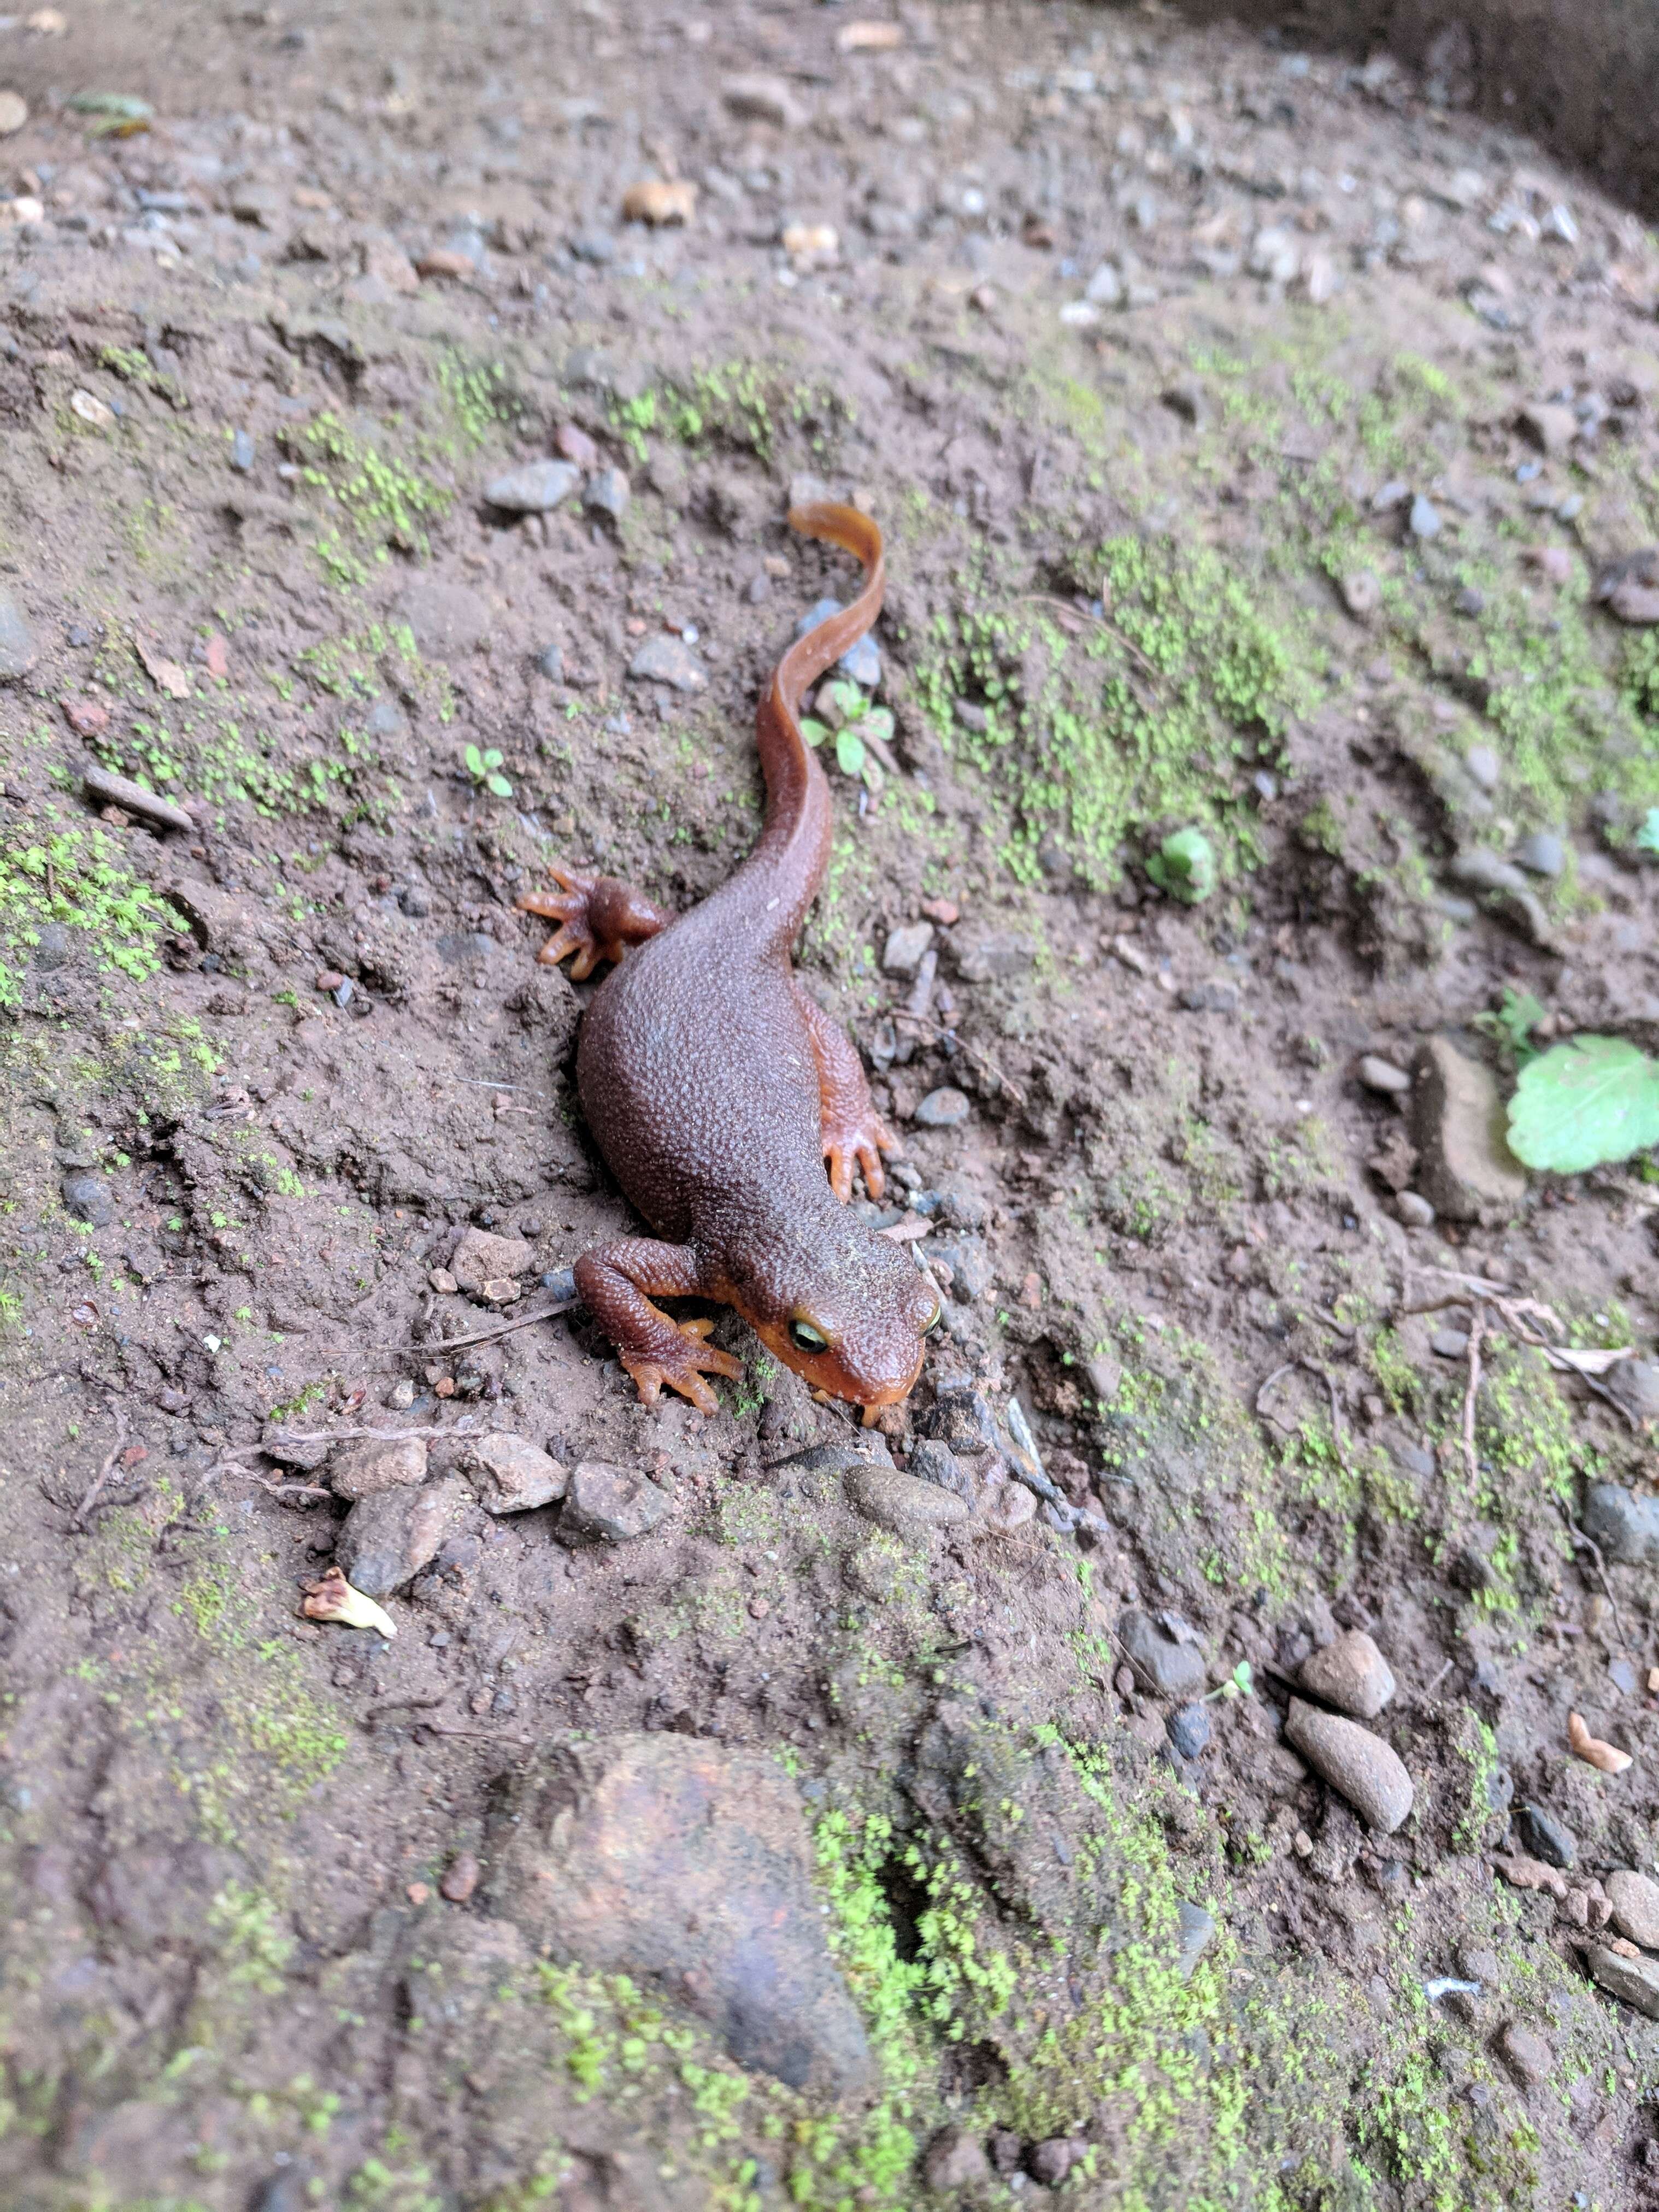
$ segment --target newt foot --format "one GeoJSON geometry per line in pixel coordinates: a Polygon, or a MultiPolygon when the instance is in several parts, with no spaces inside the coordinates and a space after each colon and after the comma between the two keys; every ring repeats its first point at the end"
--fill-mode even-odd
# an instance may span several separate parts
{"type": "Polygon", "coordinates": [[[638,1387],[641,1403],[655,1405],[664,1386],[678,1393],[705,1414],[714,1414],[719,1403],[703,1376],[705,1372],[738,1380],[744,1373],[742,1363],[732,1355],[709,1346],[704,1341],[714,1324],[706,1317],[674,1324],[685,1345],[663,1359],[631,1358],[623,1353],[621,1363],[638,1387]]]}
{"type": "Polygon", "coordinates": [[[901,1148],[866,1097],[861,1103],[849,1101],[846,1109],[836,1114],[826,1105],[823,1129],[823,1150],[830,1168],[830,1181],[837,1198],[844,1204],[850,1200],[854,1164],[862,1169],[866,1189],[872,1200],[880,1200],[886,1185],[880,1154],[896,1152],[901,1148]]]}

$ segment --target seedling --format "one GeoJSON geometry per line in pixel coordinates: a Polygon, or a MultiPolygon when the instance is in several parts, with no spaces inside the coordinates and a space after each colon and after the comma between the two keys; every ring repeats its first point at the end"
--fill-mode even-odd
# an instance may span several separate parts
{"type": "Polygon", "coordinates": [[[1545,1017],[1547,1009],[1533,994],[1505,986],[1498,1009],[1475,1016],[1473,1026],[1501,1042],[1518,1070],[1538,1057],[1538,1048],[1530,1042],[1532,1031],[1545,1017]]]}
{"type": "Polygon", "coordinates": [[[879,791],[884,780],[879,763],[870,757],[873,749],[890,744],[896,726],[891,711],[874,705],[854,683],[838,681],[822,688],[817,699],[818,716],[803,718],[801,730],[808,744],[816,747],[833,734],[837,766],[843,775],[861,780],[872,793],[879,791]]]}
{"type": "Polygon", "coordinates": [[[504,757],[500,750],[493,747],[482,750],[470,742],[465,748],[464,759],[466,769],[477,786],[501,799],[511,798],[513,792],[511,782],[500,772],[504,757]]]}
{"type": "Polygon", "coordinates": [[[1197,904],[1208,898],[1217,887],[1218,872],[1214,851],[1207,837],[1195,827],[1178,831],[1167,837],[1146,865],[1148,876],[1164,893],[1186,903],[1197,904]]]}

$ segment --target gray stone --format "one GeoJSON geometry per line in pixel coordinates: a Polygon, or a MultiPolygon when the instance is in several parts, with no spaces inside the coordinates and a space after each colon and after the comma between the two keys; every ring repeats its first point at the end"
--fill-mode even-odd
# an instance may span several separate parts
{"type": "Polygon", "coordinates": [[[923,2161],[923,2178],[927,2188],[957,2207],[991,2184],[993,2168],[980,2140],[953,2127],[941,2131],[930,2144],[923,2161]]]}
{"type": "Polygon", "coordinates": [[[931,1127],[955,1127],[966,1121],[971,1111],[971,1103],[964,1093],[951,1086],[942,1086],[927,1094],[916,1107],[912,1118],[916,1123],[931,1127]]]}
{"type": "Polygon", "coordinates": [[[486,1510],[496,1516],[534,1509],[563,1498],[568,1488],[568,1470],[557,1461],[521,1437],[497,1431],[483,1437],[470,1448],[465,1463],[467,1472],[474,1477],[481,1503],[486,1510]]]}
{"type": "Polygon", "coordinates": [[[917,1480],[936,1485],[971,1503],[981,1486],[945,1442],[932,1437],[920,1437],[913,1443],[908,1462],[908,1472],[917,1480]]]}
{"type": "Polygon", "coordinates": [[[1208,1711],[1202,1702],[1191,1702],[1179,1707],[1167,1717],[1165,1723],[1166,1734],[1174,1750],[1183,1759],[1195,1759],[1209,1746],[1212,1731],[1208,1711]]]}
{"type": "Polygon", "coordinates": [[[1584,1957],[1592,1977],[1599,1987],[1650,2018],[1659,2020],[1659,1960],[1648,1958],[1629,1959],[1594,1942],[1584,1947],[1584,1957]]]}
{"type": "Polygon", "coordinates": [[[1285,1729],[1285,1738],[1373,1829],[1386,1834],[1397,1830],[1411,1812],[1414,1794],[1411,1779],[1397,1754],[1382,1740],[1352,1721],[1321,1711],[1299,1698],[1291,1698],[1285,1729]]]}
{"type": "Polygon", "coordinates": [[[461,1289],[475,1295],[482,1291],[486,1282],[521,1277],[534,1267],[534,1247],[525,1239],[501,1236],[477,1228],[468,1228],[459,1240],[448,1267],[461,1289]]]}
{"type": "Polygon", "coordinates": [[[665,632],[650,637],[640,647],[629,665],[628,674],[631,679],[662,684],[684,693],[694,693],[707,688],[707,673],[697,657],[681,638],[665,632]]]}
{"type": "Polygon", "coordinates": [[[728,112],[739,118],[763,122],[789,131],[802,127],[808,117],[785,79],[769,75],[750,74],[727,78],[722,88],[722,100],[728,112]]]}
{"type": "Polygon", "coordinates": [[[708,2024],[738,2065],[769,2074],[790,2087],[836,2097],[863,2092],[875,2077],[864,2028],[827,1946],[826,1923],[812,1884],[813,1852],[795,1788],[770,1755],[665,1733],[613,1735],[599,1744],[574,1744],[538,1759],[514,1784],[483,1857],[495,1911],[520,1926],[530,1945],[556,1959],[659,1984],[708,2024]]]}
{"type": "Polygon", "coordinates": [[[1607,1382],[1613,1395],[1640,1421],[1659,1422],[1659,1361],[1632,1359],[1620,1363],[1609,1373],[1607,1382]]]}
{"type": "Polygon", "coordinates": [[[548,459],[530,462],[493,478],[485,488],[484,500],[494,507],[520,514],[543,514],[554,510],[573,494],[580,481],[580,471],[568,462],[548,459]]]}
{"type": "Polygon", "coordinates": [[[1184,1899],[1177,1901],[1179,1936],[1176,1968],[1180,1980],[1186,1982],[1217,1933],[1217,1921],[1208,1911],[1184,1899]]]}
{"type": "Polygon", "coordinates": [[[1351,1630],[1310,1656],[1299,1670],[1298,1683],[1312,1695],[1356,1719],[1366,1720],[1376,1717],[1395,1696],[1396,1686],[1392,1672],[1372,1638],[1363,1632],[1351,1630]]]}
{"type": "Polygon", "coordinates": [[[626,471],[617,466],[611,466],[597,471],[590,477],[584,489],[583,504],[585,511],[605,515],[619,523],[627,512],[631,498],[630,480],[626,471]]]}
{"type": "Polygon", "coordinates": [[[428,578],[410,585],[404,592],[399,610],[422,652],[441,659],[460,657],[475,651],[488,635],[491,623],[490,610],[480,594],[465,586],[428,578]]]}
{"type": "Polygon", "coordinates": [[[883,955],[882,964],[884,973],[903,976],[915,975],[932,943],[934,933],[932,922],[924,921],[898,927],[889,933],[883,955]]]}
{"type": "Polygon", "coordinates": [[[1431,1338],[1431,1350],[1438,1357],[1454,1361],[1462,1359],[1467,1356],[1469,1340],[1468,1332],[1450,1328],[1440,1328],[1432,1332],[1431,1338]]]}
{"type": "Polygon", "coordinates": [[[1133,1608],[1119,1617],[1116,1633],[1121,1649],[1142,1690],[1160,1697],[1186,1700],[1201,1694],[1207,1683],[1203,1650],[1188,1624],[1169,1612],[1155,1617],[1133,1608]]]}
{"type": "Polygon", "coordinates": [[[254,466],[257,456],[256,443],[252,434],[245,429],[234,430],[229,453],[229,465],[240,473],[249,473],[254,466]]]}
{"type": "Polygon", "coordinates": [[[952,1297],[962,1304],[972,1304],[986,1295],[994,1281],[994,1266],[985,1240],[978,1236],[932,1242],[927,1248],[929,1258],[943,1261],[951,1269],[952,1297]]]}
{"type": "Polygon", "coordinates": [[[461,1517],[470,1499],[465,1486],[456,1478],[446,1478],[434,1483],[381,1491],[354,1504],[337,1538],[335,1559],[349,1582],[367,1595],[380,1599],[406,1586],[430,1562],[461,1517]]]}
{"type": "Polygon", "coordinates": [[[1351,572],[1342,579],[1340,587],[1342,598],[1348,611],[1358,619],[1364,620],[1376,611],[1382,601],[1382,587],[1375,574],[1367,570],[1351,572]]]}
{"type": "Polygon", "coordinates": [[[1384,1095],[1405,1094],[1412,1085],[1409,1074],[1385,1059],[1376,1055],[1365,1055],[1359,1062],[1358,1071],[1359,1080],[1368,1089],[1384,1095]]]}
{"type": "Polygon", "coordinates": [[[1637,1871],[1621,1869],[1605,1876],[1604,1887],[1611,1909],[1613,1923],[1623,1936],[1646,1949],[1659,1951],[1659,1882],[1637,1871]]]}
{"type": "Polygon", "coordinates": [[[1000,1443],[994,1409],[983,1394],[970,1388],[939,1391],[935,1405],[922,1416],[918,1425],[926,1435],[941,1439],[957,1451],[972,1454],[998,1451],[1000,1443]]]}
{"type": "Polygon", "coordinates": [[[1408,529],[1412,537],[1420,541],[1431,540],[1438,535],[1443,526],[1443,520],[1438,510],[1425,495],[1419,493],[1413,497],[1408,517],[1408,529]]]}
{"type": "Polygon", "coordinates": [[[968,1520],[971,1510],[964,1498],[931,1481],[888,1468],[871,1465],[848,1470],[843,1480],[846,1492],[856,1509],[866,1518],[901,1535],[920,1535],[968,1520]]]}
{"type": "Polygon", "coordinates": [[[1504,1112],[1493,1077],[1485,1065],[1467,1057],[1446,1037],[1425,1039],[1414,1062],[1413,1132],[1420,1153],[1423,1191],[1439,1213],[1456,1221],[1499,1222],[1511,1217],[1525,1198],[1526,1174],[1508,1147],[1504,1112]]]}
{"type": "Polygon", "coordinates": [[[1495,749],[1483,744],[1469,746],[1464,755],[1464,765],[1469,775],[1481,790],[1489,793],[1496,791],[1501,780],[1502,764],[1495,749]]]}
{"type": "Polygon", "coordinates": [[[337,1496],[354,1502],[386,1492],[424,1482],[428,1470],[428,1446],[425,1437],[411,1437],[398,1439],[366,1439],[344,1445],[332,1457],[329,1469],[329,1482],[337,1496]]]}
{"type": "Polygon", "coordinates": [[[989,1208],[985,1200],[966,1185],[952,1182],[944,1182],[939,1187],[939,1214],[950,1227],[972,1232],[983,1229],[989,1219],[989,1208]]]}
{"type": "Polygon", "coordinates": [[[63,1176],[60,1184],[63,1203],[70,1213],[94,1229],[106,1226],[113,1218],[115,1211],[106,1178],[90,1170],[75,1170],[63,1176]]]}
{"type": "Polygon", "coordinates": [[[1554,456],[1565,452],[1577,437],[1580,427],[1573,408],[1559,403],[1527,405],[1520,410],[1519,422],[1545,455],[1554,456]]]}
{"type": "MultiPolygon", "coordinates": [[[[872,693],[879,688],[882,674],[880,651],[873,636],[866,633],[835,665],[833,673],[872,693]]],[[[842,602],[830,596],[816,602],[798,621],[794,635],[799,641],[842,610],[842,602]]]]}
{"type": "Polygon", "coordinates": [[[1603,1483],[1589,1487],[1583,1515],[1583,1528],[1610,1559],[1620,1564],[1640,1565],[1659,1564],[1659,1498],[1637,1497],[1622,1486],[1603,1483]]]}
{"type": "Polygon", "coordinates": [[[1125,295],[1124,281],[1119,269],[1111,262],[1102,263],[1091,275],[1085,289],[1085,298],[1093,305],[1115,308],[1122,303],[1125,295]]]}
{"type": "Polygon", "coordinates": [[[27,674],[38,659],[38,645],[30,625],[15,600],[7,593],[0,592],[0,681],[15,680],[27,674]]]}
{"type": "Polygon", "coordinates": [[[1425,1228],[1433,1224],[1437,1218],[1435,1208],[1419,1194],[1412,1191],[1405,1191],[1397,1194],[1395,1202],[1395,1210],[1401,1221],[1408,1227],[1425,1228]]]}
{"type": "Polygon", "coordinates": [[[1520,867],[1540,878],[1555,878],[1562,873],[1565,862],[1565,842],[1559,833],[1541,830],[1529,836],[1516,848],[1515,859],[1520,867]]]}
{"type": "Polygon", "coordinates": [[[550,643],[535,656],[534,664],[538,672],[550,681],[557,683],[563,681],[564,665],[562,647],[556,643],[550,643]]]}
{"type": "Polygon", "coordinates": [[[1012,933],[991,932],[964,940],[958,936],[952,941],[957,973],[964,982],[977,983],[1010,980],[1029,974],[1033,962],[1033,950],[1029,939],[1012,933]]]}
{"type": "MultiPolygon", "coordinates": [[[[407,734],[409,727],[408,719],[401,708],[392,700],[383,699],[375,702],[369,710],[365,725],[367,734],[382,740],[399,739],[407,734]]],[[[404,912],[409,913],[409,892],[406,889],[400,899],[404,912]]]]}
{"type": "Polygon", "coordinates": [[[1478,893],[1491,892],[1522,895],[1529,889],[1520,869],[1487,848],[1476,847],[1457,854],[1449,865],[1448,872],[1458,884],[1478,893]]]}
{"type": "Polygon", "coordinates": [[[625,1542],[652,1533],[667,1516],[673,1504],[670,1495],[641,1472],[606,1462],[591,1461],[580,1462],[570,1474],[558,1532],[562,1540],[598,1543],[625,1542]]]}
{"type": "Polygon", "coordinates": [[[1578,1839],[1566,1825],[1534,1803],[1526,1802],[1513,1810],[1514,1827],[1526,1854],[1565,1871],[1576,1863],[1578,1839]]]}

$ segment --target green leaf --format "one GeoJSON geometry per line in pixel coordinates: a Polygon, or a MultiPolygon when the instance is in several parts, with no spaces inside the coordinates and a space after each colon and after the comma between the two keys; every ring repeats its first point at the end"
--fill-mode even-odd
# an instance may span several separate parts
{"type": "Polygon", "coordinates": [[[809,746],[818,746],[831,733],[828,726],[823,722],[811,717],[804,717],[799,725],[803,737],[809,746]]]}
{"type": "Polygon", "coordinates": [[[464,757],[465,763],[469,772],[476,778],[482,779],[485,773],[485,763],[483,757],[475,744],[468,743],[465,749],[464,757]]]}
{"type": "Polygon", "coordinates": [[[1509,1109],[1510,1147],[1519,1160],[1530,1168],[1573,1174],[1602,1164],[1622,1161],[1659,1141],[1659,1065],[1624,1039],[1592,1036],[1574,1038],[1553,1047],[1530,1063],[1522,1073],[1509,1109]]]}
{"type": "Polygon", "coordinates": [[[487,770],[499,769],[502,763],[504,756],[499,749],[489,748],[483,753],[483,764],[487,770]]]}
{"type": "Polygon", "coordinates": [[[1217,886],[1218,872],[1213,848],[1201,830],[1190,827],[1170,835],[1147,864],[1147,872],[1152,881],[1170,896],[1192,905],[1210,897],[1217,886]]]}
{"type": "Polygon", "coordinates": [[[1642,850],[1659,854],[1659,805],[1648,810],[1643,826],[1636,834],[1633,841],[1636,847],[1642,850]]]}
{"type": "Polygon", "coordinates": [[[1498,1009],[1475,1017],[1472,1026],[1503,1042],[1519,1066],[1525,1066],[1537,1054],[1529,1041],[1532,1031],[1545,1017],[1547,1009],[1533,994],[1505,986],[1498,1009]]]}
{"type": "Polygon", "coordinates": [[[848,680],[838,680],[829,687],[830,702],[842,722],[854,722],[861,717],[867,703],[863,693],[858,685],[848,680]]]}
{"type": "Polygon", "coordinates": [[[866,759],[866,750],[863,742],[852,728],[844,728],[836,733],[836,748],[837,764],[842,773],[849,777],[858,777],[863,773],[866,759]]]}
{"type": "Polygon", "coordinates": [[[491,772],[487,778],[487,788],[495,796],[505,799],[511,797],[513,787],[509,781],[499,774],[491,772]]]}
{"type": "Polygon", "coordinates": [[[862,718],[858,726],[867,739],[873,738],[883,743],[890,743],[894,734],[895,719],[891,710],[880,707],[872,707],[862,718]]]}

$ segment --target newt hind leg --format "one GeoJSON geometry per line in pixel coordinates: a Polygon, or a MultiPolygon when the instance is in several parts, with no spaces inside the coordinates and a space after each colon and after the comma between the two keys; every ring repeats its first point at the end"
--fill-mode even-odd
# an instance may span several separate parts
{"type": "Polygon", "coordinates": [[[617,878],[609,876],[588,877],[553,865],[549,871],[561,888],[557,891],[523,894],[517,902],[520,909],[559,921],[562,926],[538,955],[540,963],[554,965],[573,952],[572,979],[584,981],[601,961],[619,962],[629,945],[642,943],[665,927],[673,917],[617,878]]]}
{"type": "Polygon", "coordinates": [[[706,1414],[716,1413],[718,1405],[706,1373],[737,1379],[744,1372],[739,1360],[703,1342],[714,1323],[705,1319],[677,1323],[652,1303],[653,1297],[702,1294],[696,1255],[690,1248],[642,1238],[620,1240],[583,1254],[574,1263],[575,1283],[581,1297],[617,1346],[622,1364],[638,1388],[641,1403],[655,1404],[664,1386],[679,1393],[706,1414]]]}
{"type": "Polygon", "coordinates": [[[861,1167],[870,1198],[878,1200],[886,1188],[881,1153],[896,1153],[902,1147],[875,1112],[860,1054],[845,1031],[796,983],[795,995],[810,1031],[819,1079],[823,1153],[829,1164],[831,1185],[842,1203],[850,1200],[854,1164],[861,1167]]]}

